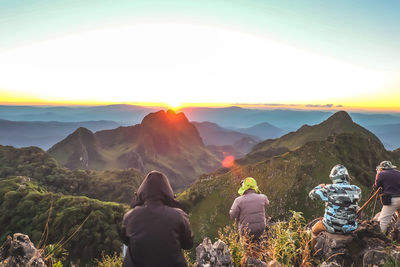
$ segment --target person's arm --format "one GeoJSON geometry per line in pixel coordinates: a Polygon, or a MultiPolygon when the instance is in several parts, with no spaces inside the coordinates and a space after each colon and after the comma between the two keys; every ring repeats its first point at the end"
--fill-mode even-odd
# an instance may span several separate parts
{"type": "Polygon", "coordinates": [[[376,176],[375,182],[373,188],[373,192],[374,192],[380,187],[382,187],[382,180],[381,176],[382,177],[380,174],[382,173],[377,173],[376,176]]]}
{"type": "Polygon", "coordinates": [[[182,215],[182,222],[181,235],[180,240],[181,246],[184,250],[188,250],[192,248],[194,244],[194,237],[190,224],[189,219],[187,214],[181,210],[180,211],[182,215]]]}
{"type": "Polygon", "coordinates": [[[230,209],[230,212],[229,213],[232,220],[239,220],[240,215],[240,211],[239,202],[240,202],[238,198],[236,198],[233,203],[230,209]]]}
{"type": "Polygon", "coordinates": [[[132,210],[131,210],[126,213],[125,214],[122,221],[121,230],[121,236],[122,242],[126,245],[130,244],[129,243],[129,239],[126,232],[127,227],[127,223],[129,215],[131,214],[132,210]]]}
{"type": "Polygon", "coordinates": [[[267,206],[271,203],[270,202],[267,196],[265,196],[265,206],[267,206]]]}
{"type": "Polygon", "coordinates": [[[319,199],[326,202],[327,200],[328,202],[327,191],[324,184],[320,184],[309,192],[309,196],[312,200],[316,200],[319,199]]]}

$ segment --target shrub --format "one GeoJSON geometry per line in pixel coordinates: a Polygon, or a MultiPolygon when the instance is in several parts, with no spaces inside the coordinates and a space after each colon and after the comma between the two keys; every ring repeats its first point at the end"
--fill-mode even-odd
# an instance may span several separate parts
{"type": "Polygon", "coordinates": [[[310,232],[305,230],[305,220],[301,212],[297,212],[291,211],[292,215],[288,222],[279,222],[270,229],[270,237],[268,241],[268,253],[270,258],[277,261],[286,266],[311,266],[310,258],[311,256],[311,250],[310,246],[311,242],[311,236],[310,232]]]}
{"type": "Polygon", "coordinates": [[[98,267],[122,267],[123,261],[123,259],[122,254],[118,254],[116,253],[111,256],[109,255],[104,255],[104,253],[103,251],[101,261],[97,260],[96,260],[98,267]]]}

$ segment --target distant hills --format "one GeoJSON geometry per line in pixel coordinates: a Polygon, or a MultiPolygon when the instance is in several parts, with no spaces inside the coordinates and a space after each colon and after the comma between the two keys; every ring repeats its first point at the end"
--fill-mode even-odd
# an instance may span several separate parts
{"type": "MultiPolygon", "coordinates": [[[[223,127],[246,128],[262,123],[267,122],[279,128],[287,131],[291,131],[300,127],[305,124],[310,125],[317,124],[331,116],[335,111],[297,110],[283,109],[251,109],[238,107],[232,106],[234,107],[216,108],[207,108],[203,107],[193,108],[184,108],[183,111],[191,121],[210,121],[218,124],[223,127]]],[[[400,113],[391,114],[373,113],[357,113],[355,112],[350,114],[354,121],[364,126],[400,123],[400,113]]]]}
{"type": "Polygon", "coordinates": [[[396,124],[392,124],[376,125],[367,126],[366,128],[376,134],[383,143],[387,149],[392,150],[396,150],[394,149],[400,148],[400,123],[396,124]]]}
{"type": "Polygon", "coordinates": [[[241,157],[247,153],[252,149],[254,145],[261,141],[261,138],[257,136],[227,129],[223,128],[218,125],[214,123],[208,122],[190,122],[195,126],[199,133],[203,141],[208,148],[222,158],[227,154],[232,155],[236,157],[241,157]]]}
{"type": "Polygon", "coordinates": [[[199,133],[202,138],[205,145],[216,145],[220,146],[227,145],[232,145],[237,142],[243,138],[250,138],[257,142],[262,141],[256,134],[246,133],[241,132],[227,129],[221,127],[215,123],[209,122],[205,122],[190,122],[198,129],[199,133]]]}
{"type": "Polygon", "coordinates": [[[84,127],[93,131],[117,128],[121,124],[111,121],[84,121],[78,122],[36,121],[11,121],[0,119],[0,144],[5,145],[10,145],[16,147],[37,146],[46,150],[63,139],[78,128],[80,127],[84,127]]]}
{"type": "Polygon", "coordinates": [[[375,178],[375,166],[383,160],[400,161],[400,151],[392,152],[387,151],[376,136],[353,122],[347,113],[339,111],[319,125],[302,127],[297,131],[271,141],[267,141],[256,146],[254,151],[240,160],[230,169],[222,169],[216,172],[201,176],[191,187],[181,194],[179,198],[191,213],[191,222],[198,236],[216,236],[218,228],[223,226],[230,222],[228,211],[237,193],[240,181],[247,176],[252,176],[257,180],[261,190],[269,197],[271,204],[267,210],[268,214],[276,219],[288,217],[289,210],[302,211],[307,218],[323,215],[323,204],[311,201],[308,197],[308,192],[315,186],[321,183],[329,183],[329,173],[332,167],[337,164],[344,164],[349,170],[352,179],[351,183],[356,184],[362,188],[364,200],[368,195],[375,178]],[[254,152],[265,147],[274,147],[274,143],[277,147],[284,145],[287,149],[286,153],[276,156],[265,153],[261,153],[254,157],[254,152]]]}
{"type": "Polygon", "coordinates": [[[116,129],[101,131],[94,133],[84,128],[80,128],[66,138],[49,149],[49,153],[62,165],[72,169],[86,169],[105,170],[135,168],[144,173],[157,169],[166,173],[175,189],[184,188],[194,181],[198,175],[212,171],[221,166],[221,160],[206,148],[195,126],[191,124],[183,113],[176,113],[170,110],[166,112],[162,110],[155,113],[151,113],[144,117],[141,123],[134,126],[120,127],[116,129]]]}
{"type": "Polygon", "coordinates": [[[118,105],[96,106],[56,106],[52,107],[40,106],[0,106],[0,119],[16,121],[51,121],[68,122],[91,121],[105,120],[114,121],[120,124],[129,125],[135,124],[141,121],[144,116],[159,109],[155,107],[147,107],[131,105],[119,104],[118,105]]]}
{"type": "Polygon", "coordinates": [[[255,135],[262,139],[263,140],[277,138],[281,136],[286,133],[288,132],[275,126],[267,122],[265,122],[246,128],[232,128],[239,132],[249,134],[255,135]]]}

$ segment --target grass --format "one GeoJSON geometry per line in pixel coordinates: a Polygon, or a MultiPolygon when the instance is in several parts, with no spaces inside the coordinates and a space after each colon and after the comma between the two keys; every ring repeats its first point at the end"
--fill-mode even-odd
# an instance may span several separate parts
{"type": "Polygon", "coordinates": [[[289,266],[308,267],[312,266],[311,251],[310,245],[311,241],[311,235],[309,231],[305,230],[305,220],[301,212],[292,212],[292,217],[286,222],[279,222],[273,226],[269,231],[264,233],[258,241],[253,240],[245,230],[240,236],[235,224],[226,226],[219,230],[219,238],[226,243],[229,248],[234,266],[244,266],[249,257],[267,262],[273,260],[277,261],[284,266],[289,266]]]}

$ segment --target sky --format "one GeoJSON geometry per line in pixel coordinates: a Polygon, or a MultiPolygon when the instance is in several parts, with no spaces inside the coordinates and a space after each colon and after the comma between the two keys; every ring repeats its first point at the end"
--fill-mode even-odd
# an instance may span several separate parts
{"type": "Polygon", "coordinates": [[[400,1],[356,1],[326,0],[322,1],[212,0],[168,0],[104,1],[100,0],[74,1],[36,0],[6,1],[0,0],[0,94],[0,104],[77,104],[128,103],[141,104],[164,103],[169,106],[242,104],[259,106],[298,105],[332,108],[343,107],[363,109],[400,111],[400,1]]]}

